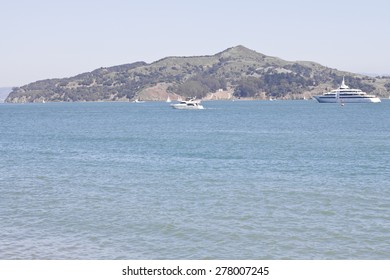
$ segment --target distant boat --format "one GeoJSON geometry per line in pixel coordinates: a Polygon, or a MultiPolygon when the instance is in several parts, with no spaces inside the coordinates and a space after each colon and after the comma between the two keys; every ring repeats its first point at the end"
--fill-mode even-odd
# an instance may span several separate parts
{"type": "Polygon", "coordinates": [[[320,103],[338,103],[342,104],[347,103],[377,103],[381,102],[380,98],[379,98],[374,95],[370,95],[366,93],[359,89],[350,89],[345,83],[344,77],[341,86],[337,89],[331,90],[331,91],[318,96],[313,97],[320,103]]]}
{"type": "Polygon", "coordinates": [[[138,99],[136,99],[132,102],[135,103],[143,103],[146,101],[141,101],[138,99]]]}
{"type": "Polygon", "coordinates": [[[168,103],[172,102],[171,101],[171,100],[169,96],[169,94],[166,101],[168,103]]]}
{"type": "Polygon", "coordinates": [[[195,109],[204,109],[203,105],[200,104],[201,101],[197,101],[193,99],[190,99],[186,101],[180,101],[180,103],[172,104],[171,106],[176,109],[194,110],[195,109]]]}

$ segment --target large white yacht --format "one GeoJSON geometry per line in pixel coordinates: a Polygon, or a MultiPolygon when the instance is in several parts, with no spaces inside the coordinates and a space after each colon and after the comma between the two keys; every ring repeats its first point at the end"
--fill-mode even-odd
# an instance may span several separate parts
{"type": "Polygon", "coordinates": [[[381,102],[380,98],[376,97],[375,95],[371,95],[366,93],[359,89],[351,89],[346,85],[343,76],[343,80],[341,86],[337,89],[331,90],[331,91],[318,96],[313,96],[319,103],[377,103],[381,102]]]}
{"type": "Polygon", "coordinates": [[[185,101],[180,101],[179,103],[173,104],[171,106],[176,109],[204,109],[203,105],[201,105],[199,100],[190,99],[185,101]]]}

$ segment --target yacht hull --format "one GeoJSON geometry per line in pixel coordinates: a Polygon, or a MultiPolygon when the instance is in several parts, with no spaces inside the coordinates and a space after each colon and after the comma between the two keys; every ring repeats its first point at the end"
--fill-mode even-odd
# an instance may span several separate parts
{"type": "Polygon", "coordinates": [[[379,103],[381,102],[380,98],[376,97],[348,97],[336,99],[335,97],[319,96],[314,96],[315,99],[320,103],[379,103]]]}
{"type": "Polygon", "coordinates": [[[189,106],[181,104],[175,104],[171,105],[171,106],[176,109],[187,110],[196,110],[203,109],[205,108],[201,105],[193,106],[189,106]]]}

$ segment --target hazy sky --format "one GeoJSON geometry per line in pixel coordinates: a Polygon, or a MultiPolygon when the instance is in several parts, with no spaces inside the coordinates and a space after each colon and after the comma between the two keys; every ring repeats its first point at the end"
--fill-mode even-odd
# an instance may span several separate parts
{"type": "Polygon", "coordinates": [[[104,66],[111,66],[139,61],[151,62],[167,56],[211,55],[233,46],[242,45],[261,53],[279,57],[286,60],[305,60],[314,61],[330,67],[353,72],[386,74],[390,74],[390,1],[386,0],[361,1],[357,0],[346,1],[284,0],[195,0],[191,1],[179,0],[23,0],[0,0],[0,86],[20,86],[40,79],[68,77],[104,66]]]}

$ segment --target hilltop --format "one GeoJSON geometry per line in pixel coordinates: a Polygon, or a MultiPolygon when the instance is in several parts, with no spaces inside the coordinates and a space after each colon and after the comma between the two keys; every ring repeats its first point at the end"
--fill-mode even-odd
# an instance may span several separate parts
{"type": "Polygon", "coordinates": [[[242,46],[237,46],[213,55],[185,57],[167,57],[149,64],[144,61],[110,67],[104,67],[69,78],[42,80],[14,89],[9,95],[5,102],[38,102],[49,101],[53,102],[94,101],[128,101],[137,98],[145,100],[165,100],[169,95],[171,99],[175,99],[179,96],[183,97],[194,96],[205,99],[220,99],[237,98],[264,99],[268,98],[291,99],[309,98],[313,95],[339,86],[344,75],[348,86],[359,88],[369,93],[386,95],[390,88],[390,77],[373,77],[341,71],[323,66],[315,62],[295,61],[286,61],[276,57],[268,56],[242,46]]]}

